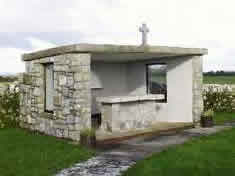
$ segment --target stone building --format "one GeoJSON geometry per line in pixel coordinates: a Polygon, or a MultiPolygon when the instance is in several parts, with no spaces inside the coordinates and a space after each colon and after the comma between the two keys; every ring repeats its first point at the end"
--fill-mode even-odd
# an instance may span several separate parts
{"type": "Polygon", "coordinates": [[[101,117],[98,130],[107,133],[133,131],[131,130],[151,128],[151,126],[160,122],[189,122],[194,123],[198,122],[203,108],[202,94],[202,56],[207,53],[207,49],[152,46],[108,45],[84,44],[72,45],[59,47],[23,55],[21,59],[25,62],[26,68],[26,72],[22,74],[20,87],[21,91],[21,99],[20,103],[21,111],[21,123],[22,127],[40,131],[49,135],[79,140],[80,131],[84,128],[91,128],[92,124],[92,118],[101,117]]]}

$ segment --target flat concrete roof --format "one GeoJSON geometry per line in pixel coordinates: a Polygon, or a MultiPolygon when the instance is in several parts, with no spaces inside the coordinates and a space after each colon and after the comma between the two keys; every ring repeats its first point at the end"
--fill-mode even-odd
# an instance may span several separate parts
{"type": "Polygon", "coordinates": [[[128,61],[128,59],[135,60],[132,58],[138,57],[144,60],[144,57],[151,58],[156,58],[181,56],[204,55],[208,53],[208,50],[204,48],[185,48],[177,47],[157,46],[153,46],[149,45],[145,46],[133,45],[121,45],[101,44],[76,44],[72,45],[62,46],[59,47],[48,49],[22,55],[22,61],[29,61],[46,57],[54,56],[69,53],[90,53],[98,57],[93,57],[91,58],[98,61],[102,61],[103,56],[106,56],[104,61],[106,61],[110,58],[113,61],[124,60],[128,61]],[[110,57],[113,56],[112,59],[110,57]]]}

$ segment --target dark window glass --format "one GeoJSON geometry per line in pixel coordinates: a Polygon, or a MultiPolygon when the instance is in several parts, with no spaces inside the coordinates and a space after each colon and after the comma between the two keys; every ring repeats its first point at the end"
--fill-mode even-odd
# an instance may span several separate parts
{"type": "Polygon", "coordinates": [[[165,95],[165,99],[166,101],[167,89],[167,82],[166,78],[167,66],[166,64],[150,64],[152,65],[147,65],[147,93],[150,94],[163,94],[165,95]]]}

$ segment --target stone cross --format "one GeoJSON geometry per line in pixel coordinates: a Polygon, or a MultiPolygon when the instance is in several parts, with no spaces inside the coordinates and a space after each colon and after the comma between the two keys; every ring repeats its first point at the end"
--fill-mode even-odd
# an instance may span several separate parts
{"type": "Polygon", "coordinates": [[[143,33],[142,34],[142,46],[147,45],[147,34],[149,31],[149,30],[146,24],[144,22],[140,28],[139,26],[139,32],[143,33]]]}

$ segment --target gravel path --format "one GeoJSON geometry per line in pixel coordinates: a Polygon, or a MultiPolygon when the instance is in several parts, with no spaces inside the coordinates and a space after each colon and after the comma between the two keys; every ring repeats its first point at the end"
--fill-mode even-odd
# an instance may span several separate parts
{"type": "Polygon", "coordinates": [[[63,170],[55,176],[120,176],[122,172],[126,170],[133,165],[139,160],[143,159],[153,153],[160,152],[170,146],[174,145],[181,144],[193,137],[197,137],[205,135],[210,135],[226,128],[231,128],[231,126],[235,126],[235,124],[227,124],[227,126],[216,126],[212,128],[196,128],[184,130],[178,133],[174,133],[168,134],[170,133],[164,135],[152,137],[141,137],[121,142],[117,145],[107,146],[109,147],[102,150],[105,150],[97,156],[90,159],[84,162],[76,164],[72,167],[63,170]]]}

